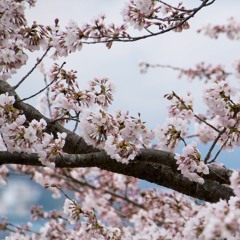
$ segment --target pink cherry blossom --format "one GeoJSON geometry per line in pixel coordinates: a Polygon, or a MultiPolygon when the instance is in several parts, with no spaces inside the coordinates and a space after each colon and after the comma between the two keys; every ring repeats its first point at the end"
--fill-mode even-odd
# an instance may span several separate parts
{"type": "Polygon", "coordinates": [[[194,142],[190,144],[183,148],[183,151],[181,155],[177,154],[175,157],[176,161],[177,159],[178,170],[180,170],[184,177],[186,177],[190,180],[202,184],[204,183],[204,179],[200,176],[201,172],[203,174],[209,174],[209,170],[207,165],[201,160],[201,155],[199,151],[196,147],[196,145],[194,142]]]}
{"type": "MultiPolygon", "coordinates": [[[[151,0],[130,0],[121,11],[122,21],[118,24],[111,22],[104,13],[81,25],[71,19],[64,28],[58,17],[46,26],[37,21],[29,23],[26,8],[35,6],[38,0],[0,0],[0,148],[1,152],[0,171],[0,185],[6,185],[11,174],[27,175],[32,181],[51,191],[53,198],[66,197],[62,209],[47,211],[41,206],[31,207],[32,222],[15,225],[6,218],[0,219],[0,231],[8,232],[5,240],[22,240],[57,239],[62,240],[83,239],[101,240],[180,239],[188,240],[197,239],[240,239],[240,198],[239,171],[233,171],[214,163],[223,150],[233,151],[240,146],[240,97],[237,83],[233,82],[235,77],[239,78],[239,60],[235,61],[232,73],[223,65],[211,65],[203,62],[189,68],[185,68],[159,64],[154,65],[143,61],[139,64],[142,74],[155,67],[167,68],[178,72],[181,78],[204,80],[203,100],[207,107],[207,113],[196,113],[192,93],[186,90],[185,97],[174,91],[164,96],[170,101],[165,122],[154,130],[149,129],[140,112],[134,118],[128,110],[113,111],[112,106],[115,90],[113,82],[107,77],[93,77],[84,89],[76,70],[67,68],[65,61],[61,65],[55,62],[51,68],[42,63],[50,57],[52,61],[61,60],[91,44],[104,44],[109,50],[115,42],[135,42],[172,31],[179,32],[189,29],[189,20],[215,1],[204,0],[192,8],[187,8],[183,3],[175,2],[173,6],[167,2],[151,0]],[[29,80],[37,68],[42,73],[45,85],[42,89],[35,89],[33,96],[26,96],[28,91],[20,92],[19,86],[29,80]],[[14,87],[10,85],[10,80],[28,61],[39,50],[45,52],[14,87]],[[143,188],[140,179],[151,181],[189,194],[189,197],[169,190],[143,188]],[[38,105],[41,114],[27,101],[41,94],[38,105]],[[208,147],[205,159],[192,138],[208,147]],[[206,200],[200,203],[191,196],[206,200]],[[179,180],[187,185],[179,187],[179,180]],[[72,197],[67,196],[70,191],[72,197]]],[[[240,24],[231,17],[227,25],[205,26],[199,31],[213,38],[218,38],[222,33],[232,40],[240,40],[240,24]]],[[[4,208],[4,200],[0,207],[4,208]]]]}

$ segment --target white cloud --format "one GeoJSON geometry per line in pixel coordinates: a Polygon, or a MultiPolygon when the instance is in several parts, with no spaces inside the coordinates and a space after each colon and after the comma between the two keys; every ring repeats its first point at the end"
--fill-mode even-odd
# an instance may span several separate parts
{"type": "Polygon", "coordinates": [[[0,207],[0,215],[2,216],[15,217],[23,217],[27,216],[30,212],[29,211],[29,206],[30,206],[40,198],[40,191],[38,191],[34,185],[25,181],[19,179],[15,180],[10,180],[7,186],[1,189],[0,202],[1,202],[0,207]]]}

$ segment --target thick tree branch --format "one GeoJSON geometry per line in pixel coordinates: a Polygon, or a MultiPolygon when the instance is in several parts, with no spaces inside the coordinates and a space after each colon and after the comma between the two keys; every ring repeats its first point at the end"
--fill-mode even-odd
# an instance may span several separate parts
{"type": "MultiPolygon", "coordinates": [[[[39,120],[43,118],[48,123],[47,131],[55,134],[58,132],[66,132],[67,134],[66,142],[64,150],[67,154],[56,158],[56,167],[63,168],[92,167],[96,167],[113,172],[131,176],[161,185],[183,193],[196,198],[212,202],[216,202],[220,199],[229,199],[233,194],[232,190],[227,186],[229,183],[229,178],[231,175],[231,171],[227,169],[221,168],[211,165],[209,174],[202,176],[205,180],[205,184],[201,185],[190,181],[181,174],[177,169],[176,161],[174,158],[174,154],[152,149],[142,149],[135,159],[128,164],[123,164],[111,159],[105,152],[101,152],[86,144],[83,139],[76,134],[66,129],[56,122],[53,122],[44,116],[31,105],[21,102],[20,99],[13,88],[6,82],[0,81],[0,94],[8,92],[11,95],[15,96],[16,102],[13,106],[24,112],[28,122],[34,119],[39,120]]],[[[16,164],[36,166],[42,166],[36,154],[32,154],[0,152],[0,164],[16,164]]]]}
{"type": "MultiPolygon", "coordinates": [[[[123,164],[111,159],[105,152],[101,152],[85,154],[67,154],[56,158],[56,167],[63,168],[92,167],[96,167],[113,172],[135,177],[141,179],[166,187],[199,199],[211,202],[216,202],[220,199],[228,199],[234,195],[232,189],[227,184],[229,181],[229,177],[232,171],[214,166],[210,166],[210,174],[205,176],[205,183],[202,185],[190,181],[181,174],[176,168],[175,161],[172,154],[166,152],[148,149],[150,150],[142,150],[135,159],[128,164],[123,164]]],[[[16,164],[36,166],[43,166],[38,160],[37,154],[34,154],[0,152],[0,164],[16,164]]]]}

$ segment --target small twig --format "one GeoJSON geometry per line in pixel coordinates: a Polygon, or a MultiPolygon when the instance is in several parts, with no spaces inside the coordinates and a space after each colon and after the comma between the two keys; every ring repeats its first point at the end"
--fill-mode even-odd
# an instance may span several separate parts
{"type": "MultiPolygon", "coordinates": [[[[51,107],[50,96],[49,92],[49,88],[47,88],[47,90],[46,94],[48,106],[49,112],[50,118],[52,114],[51,107]]],[[[44,80],[46,87],[48,85],[47,82],[47,78],[45,73],[44,76],[44,80]]]]}
{"type": "Polygon", "coordinates": [[[153,32],[146,28],[144,28],[148,33],[153,34],[153,32]]]}
{"type": "Polygon", "coordinates": [[[0,131],[0,135],[2,139],[2,141],[4,144],[8,152],[8,147],[6,142],[5,141],[3,137],[3,135],[0,131]]]}
{"type": "Polygon", "coordinates": [[[55,187],[56,188],[64,194],[64,196],[75,204],[75,202],[63,191],[61,187],[54,184],[55,185],[45,185],[45,188],[55,187]]]}
{"type": "Polygon", "coordinates": [[[186,136],[186,138],[190,138],[199,137],[199,134],[193,134],[195,135],[190,135],[186,136]]]}
{"type": "Polygon", "coordinates": [[[209,163],[210,164],[216,161],[216,160],[220,153],[223,149],[227,142],[229,138],[228,137],[224,143],[223,143],[221,147],[218,151],[215,156],[209,163]]]}
{"type": "Polygon", "coordinates": [[[185,140],[184,141],[184,137],[183,139],[180,135],[179,138],[179,139],[183,141],[181,142],[183,142],[186,147],[187,145],[187,144],[185,140]]]}
{"type": "Polygon", "coordinates": [[[215,128],[215,127],[204,120],[200,118],[200,117],[195,114],[194,117],[195,117],[200,121],[204,123],[219,133],[221,132],[219,129],[215,128]]]}
{"type": "Polygon", "coordinates": [[[148,66],[146,67],[157,68],[155,67],[163,68],[167,68],[177,71],[182,71],[182,69],[181,68],[169,65],[161,64],[147,64],[149,63],[145,64],[148,66]]]}
{"type": "Polygon", "coordinates": [[[207,163],[210,157],[213,150],[221,136],[226,130],[226,128],[225,128],[220,132],[219,132],[218,136],[216,138],[210,148],[204,160],[204,163],[207,163]]]}
{"type": "MultiPolygon", "coordinates": [[[[36,93],[30,96],[31,97],[24,98],[16,102],[19,102],[17,103],[25,101],[34,97],[41,93],[45,90],[51,85],[53,84],[53,82],[57,79],[53,79],[48,85],[36,93]]],[[[59,69],[58,74],[57,72],[57,76],[60,72],[62,68],[65,64],[67,62],[64,62],[59,69]]]]}
{"type": "Polygon", "coordinates": [[[190,13],[196,10],[194,9],[192,9],[190,10],[178,8],[164,2],[160,0],[157,1],[159,2],[170,8],[174,9],[174,10],[183,12],[188,13],[190,13]]]}
{"type": "Polygon", "coordinates": [[[18,84],[17,84],[12,88],[16,89],[23,83],[26,78],[30,76],[30,75],[42,61],[47,54],[51,47],[50,45],[40,59],[38,59],[36,63],[32,69],[20,80],[18,84]]]}
{"type": "Polygon", "coordinates": [[[76,112],[76,117],[77,119],[75,121],[75,125],[73,131],[75,133],[77,129],[79,122],[80,124],[79,117],[80,112],[78,112],[77,114],[76,112]]]}
{"type": "Polygon", "coordinates": [[[208,4],[207,2],[205,6],[208,6],[214,3],[216,1],[214,0],[210,1],[208,4]]]}
{"type": "Polygon", "coordinates": [[[79,119],[75,119],[76,117],[77,116],[73,117],[65,117],[59,118],[52,120],[51,119],[51,123],[55,123],[59,121],[67,120],[71,121],[69,120],[74,121],[80,122],[79,119]]]}

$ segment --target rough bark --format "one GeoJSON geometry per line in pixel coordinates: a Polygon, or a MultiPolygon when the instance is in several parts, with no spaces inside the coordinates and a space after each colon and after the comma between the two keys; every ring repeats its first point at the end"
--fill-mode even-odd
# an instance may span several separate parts
{"type": "MultiPolygon", "coordinates": [[[[233,172],[227,169],[218,167],[213,165],[209,166],[211,172],[207,175],[204,175],[205,183],[202,185],[190,181],[181,174],[177,169],[176,161],[174,158],[174,154],[162,151],[151,149],[142,149],[133,161],[132,159],[129,164],[123,164],[111,159],[106,153],[93,148],[85,143],[83,139],[76,134],[66,129],[56,122],[53,122],[44,116],[31,105],[21,102],[15,91],[8,83],[1,81],[0,84],[0,94],[8,92],[11,95],[15,96],[16,102],[14,106],[25,114],[26,118],[30,121],[34,119],[40,120],[41,118],[45,119],[48,125],[47,131],[56,134],[56,132],[66,132],[67,134],[66,142],[64,150],[67,153],[63,156],[56,158],[56,167],[63,168],[92,167],[96,167],[113,172],[135,177],[141,179],[166,187],[199,199],[211,202],[216,202],[220,199],[228,199],[234,195],[232,190],[229,186],[229,178],[233,172]]],[[[15,153],[11,153],[4,151],[6,152],[0,152],[0,164],[16,164],[36,166],[42,166],[36,154],[15,153]]]]}

